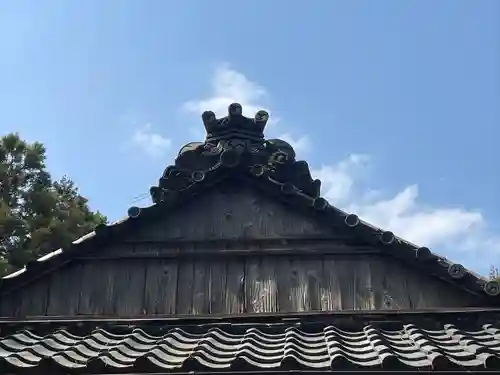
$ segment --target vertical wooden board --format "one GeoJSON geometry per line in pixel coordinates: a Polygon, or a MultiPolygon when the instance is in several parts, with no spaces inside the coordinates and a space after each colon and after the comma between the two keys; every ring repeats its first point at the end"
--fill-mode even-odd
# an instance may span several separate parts
{"type": "Polygon", "coordinates": [[[146,282],[144,304],[145,310],[145,314],[175,314],[176,312],[178,267],[177,261],[168,259],[170,260],[148,260],[146,263],[146,282]]]}
{"type": "Polygon", "coordinates": [[[216,260],[209,263],[210,275],[210,304],[209,309],[211,314],[222,314],[227,313],[226,308],[226,300],[227,270],[228,266],[226,261],[220,260],[216,260]]]}
{"type": "Polygon", "coordinates": [[[352,264],[352,268],[354,292],[354,309],[359,310],[370,310],[374,309],[374,304],[373,289],[370,268],[371,257],[358,257],[357,259],[353,259],[352,264]]]}
{"type": "Polygon", "coordinates": [[[377,310],[386,309],[384,305],[385,288],[384,284],[385,264],[384,260],[383,260],[378,257],[375,257],[370,260],[370,263],[369,263],[372,293],[373,303],[373,308],[377,310]]]}
{"type": "Polygon", "coordinates": [[[138,262],[134,260],[126,259],[116,260],[113,265],[113,273],[114,273],[111,299],[114,307],[112,313],[122,316],[136,316],[144,313],[144,297],[146,268],[144,262],[138,262]]]}
{"type": "Polygon", "coordinates": [[[307,286],[308,304],[311,311],[319,311],[322,309],[321,306],[322,289],[324,289],[323,278],[323,264],[322,259],[318,258],[303,261],[302,263],[306,270],[307,282],[307,286]]]}
{"type": "Polygon", "coordinates": [[[382,282],[383,292],[382,308],[389,309],[408,309],[410,305],[409,291],[407,287],[407,276],[409,272],[411,274],[408,269],[389,259],[381,259],[384,263],[384,270],[382,282]]]}
{"type": "Polygon", "coordinates": [[[96,315],[113,312],[112,311],[114,307],[111,299],[112,291],[113,274],[112,271],[112,261],[88,261],[83,264],[82,277],[82,281],[80,293],[78,312],[85,315],[96,315]]]}
{"type": "Polygon", "coordinates": [[[196,315],[205,314],[210,313],[210,268],[208,262],[205,260],[197,260],[194,265],[193,299],[192,309],[192,313],[196,315]]]}
{"type": "Polygon", "coordinates": [[[193,308],[194,277],[194,265],[193,261],[188,260],[184,260],[179,262],[178,275],[178,285],[176,306],[176,310],[177,314],[192,314],[193,308]]]}
{"type": "MultiPolygon", "coordinates": [[[[223,191],[219,191],[213,195],[213,199],[210,199],[210,210],[215,214],[211,216],[211,230],[209,234],[213,238],[234,238],[245,237],[245,233],[240,229],[242,221],[241,212],[238,208],[238,206],[234,204],[234,193],[223,191]]],[[[203,236],[204,232],[200,232],[198,236],[203,236]]]]}
{"type": "Polygon", "coordinates": [[[248,312],[262,313],[263,312],[277,312],[277,284],[274,269],[274,260],[270,257],[250,257],[252,258],[247,258],[245,266],[245,289],[246,305],[248,312]]]}
{"type": "Polygon", "coordinates": [[[21,317],[38,316],[42,316],[46,315],[48,298],[49,296],[49,291],[50,277],[45,276],[25,286],[19,291],[20,295],[20,301],[19,314],[21,317]]]}
{"type": "Polygon", "coordinates": [[[409,277],[407,281],[408,295],[409,304],[411,309],[422,309],[434,307],[438,307],[435,291],[433,290],[432,286],[425,277],[418,278],[411,275],[414,277],[409,277]]]}
{"type": "Polygon", "coordinates": [[[278,289],[276,273],[276,262],[279,260],[275,257],[267,256],[261,259],[260,273],[260,277],[259,277],[262,288],[261,287],[263,298],[263,312],[278,312],[278,289]]]}
{"type": "Polygon", "coordinates": [[[248,212],[252,212],[254,215],[255,226],[253,235],[274,238],[287,231],[286,222],[290,217],[288,216],[282,215],[284,209],[280,210],[282,207],[272,204],[264,197],[254,196],[250,203],[253,210],[247,210],[248,212]]]}
{"type": "Polygon", "coordinates": [[[342,310],[342,298],[340,283],[340,275],[337,262],[333,257],[327,257],[329,256],[323,258],[323,270],[321,294],[320,298],[321,308],[322,311],[333,311],[342,310]]]}
{"type": "Polygon", "coordinates": [[[289,257],[281,257],[276,263],[276,275],[278,287],[278,306],[280,312],[290,312],[294,311],[292,301],[290,280],[292,272],[292,263],[289,257]]]}
{"type": "MultiPolygon", "coordinates": [[[[285,267],[279,267],[279,282],[280,286],[279,291],[280,311],[301,312],[308,311],[321,310],[322,288],[323,281],[322,270],[322,263],[321,259],[308,259],[296,257],[288,258],[285,267]]],[[[284,261],[280,260],[280,264],[284,261]]]]}
{"type": "Polygon", "coordinates": [[[245,263],[241,258],[228,261],[227,266],[227,272],[225,294],[225,313],[230,314],[235,314],[245,312],[247,311],[245,296],[245,263]]]}
{"type": "Polygon", "coordinates": [[[64,315],[71,316],[77,315],[82,281],[82,272],[83,268],[82,264],[75,263],[59,270],[52,274],[50,278],[49,297],[47,309],[47,315],[58,316],[64,315]]]}
{"type": "Polygon", "coordinates": [[[469,307],[474,306],[475,302],[473,296],[465,291],[454,287],[443,280],[437,279],[432,280],[432,284],[427,288],[432,288],[435,297],[439,302],[439,307],[469,307]]]}
{"type": "Polygon", "coordinates": [[[16,290],[14,291],[0,296],[0,317],[15,317],[19,316],[20,300],[20,293],[16,290]]]}
{"type": "Polygon", "coordinates": [[[291,260],[291,265],[290,284],[291,307],[293,312],[300,312],[307,311],[308,307],[305,300],[305,294],[307,290],[307,286],[305,284],[305,278],[304,271],[297,262],[296,260],[291,260]]]}
{"type": "Polygon", "coordinates": [[[407,283],[407,287],[409,291],[409,296],[410,306],[413,308],[425,308],[448,307],[454,307],[465,306],[464,298],[468,298],[464,295],[458,299],[457,303],[453,303],[453,287],[445,284],[436,278],[437,279],[431,279],[427,277],[419,277],[418,273],[411,270],[407,270],[406,274],[408,274],[407,283]]]}
{"type": "Polygon", "coordinates": [[[334,271],[337,276],[337,281],[332,285],[338,285],[339,296],[337,298],[340,302],[341,310],[353,310],[355,305],[354,301],[355,295],[355,288],[353,272],[352,268],[356,265],[353,260],[345,257],[333,257],[325,257],[333,268],[334,271]],[[328,261],[333,261],[333,264],[328,261]]]}

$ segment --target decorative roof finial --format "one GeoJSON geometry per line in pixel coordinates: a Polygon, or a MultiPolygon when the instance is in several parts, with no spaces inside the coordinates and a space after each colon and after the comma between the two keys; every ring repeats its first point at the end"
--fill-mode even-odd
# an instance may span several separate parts
{"type": "Polygon", "coordinates": [[[228,108],[228,113],[229,117],[235,117],[242,116],[242,106],[238,103],[232,103],[228,108]]]}
{"type": "Polygon", "coordinates": [[[270,114],[263,110],[258,111],[254,118],[248,118],[243,115],[242,106],[238,103],[231,103],[228,108],[228,116],[217,119],[213,111],[207,111],[202,114],[202,119],[207,133],[206,138],[206,142],[216,143],[218,141],[232,138],[254,140],[262,140],[264,137],[264,130],[270,114]]]}
{"type": "MultiPolygon", "coordinates": [[[[280,186],[284,194],[293,195],[297,193],[306,195],[313,199],[319,197],[321,181],[312,179],[308,164],[304,161],[297,161],[295,151],[289,143],[279,139],[264,139],[264,130],[269,118],[268,112],[260,109],[253,118],[248,118],[243,115],[242,106],[238,103],[233,103],[228,106],[228,115],[218,119],[213,111],[206,111],[201,115],[207,134],[204,142],[193,142],[183,146],[179,152],[174,165],[168,166],[159,182],[158,187],[151,190],[153,201],[157,203],[164,201],[168,196],[187,189],[194,185],[206,183],[222,169],[235,174],[258,178],[267,178],[280,186]]],[[[320,211],[326,209],[328,205],[323,199],[316,199],[313,204],[314,208],[320,211]]]]}

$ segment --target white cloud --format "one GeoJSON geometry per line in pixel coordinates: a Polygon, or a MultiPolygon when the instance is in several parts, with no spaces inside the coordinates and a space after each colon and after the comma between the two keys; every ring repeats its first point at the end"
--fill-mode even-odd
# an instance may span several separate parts
{"type": "MultiPolygon", "coordinates": [[[[280,138],[290,143],[297,153],[304,153],[308,151],[310,147],[310,140],[308,135],[304,134],[299,134],[288,126],[284,126],[283,121],[269,110],[267,103],[269,96],[267,90],[263,87],[247,78],[246,76],[239,72],[230,68],[229,65],[225,64],[217,69],[211,82],[212,90],[211,95],[207,98],[198,100],[189,101],[183,104],[183,109],[200,116],[205,110],[210,110],[216,113],[217,117],[222,117],[227,115],[228,106],[232,103],[236,102],[242,104],[243,114],[248,117],[252,117],[260,110],[266,110],[271,114],[266,128],[266,136],[269,138],[280,138]]],[[[195,129],[190,131],[193,134],[199,135],[199,126],[195,129]]]]}
{"type": "Polygon", "coordinates": [[[155,157],[163,156],[169,148],[171,144],[171,140],[165,137],[160,134],[153,131],[151,124],[147,124],[142,127],[136,130],[132,136],[131,141],[132,145],[140,149],[145,153],[150,156],[155,157]]]}
{"type": "Polygon", "coordinates": [[[267,93],[264,88],[251,81],[242,74],[234,70],[230,69],[228,65],[223,65],[217,69],[212,80],[212,95],[208,98],[200,100],[190,101],[184,104],[184,109],[199,115],[205,111],[210,110],[216,113],[217,117],[222,117],[226,115],[229,104],[236,102],[241,104],[243,109],[243,114],[248,117],[253,117],[258,110],[267,110],[266,106],[261,103],[267,98],[267,93]]]}
{"type": "Polygon", "coordinates": [[[277,138],[284,140],[292,146],[297,154],[303,153],[307,152],[310,148],[311,144],[310,137],[307,135],[303,135],[298,137],[294,137],[292,134],[288,133],[283,133],[279,135],[278,134],[277,138]]]}
{"type": "Polygon", "coordinates": [[[313,175],[322,181],[322,194],[334,205],[349,212],[355,213],[365,221],[386,230],[390,230],[400,237],[420,246],[429,246],[442,255],[448,255],[452,258],[460,258],[467,265],[468,263],[485,274],[490,263],[496,262],[500,257],[500,238],[488,232],[487,222],[480,211],[461,208],[452,208],[427,205],[419,200],[419,190],[417,185],[409,185],[390,197],[385,199],[381,197],[382,192],[364,187],[361,181],[369,164],[369,158],[364,155],[351,155],[346,159],[329,166],[323,166],[319,169],[311,171],[313,175]]]}
{"type": "Polygon", "coordinates": [[[345,160],[333,165],[323,165],[320,169],[311,171],[315,177],[322,181],[322,194],[328,199],[337,204],[344,204],[352,199],[352,193],[355,180],[362,166],[367,163],[369,159],[367,155],[352,154],[345,160]]]}
{"type": "MultiPolygon", "coordinates": [[[[371,166],[370,159],[367,155],[352,154],[344,160],[322,166],[311,173],[322,181],[322,194],[334,205],[349,212],[354,212],[364,220],[383,229],[390,230],[400,237],[421,246],[429,246],[442,255],[448,255],[452,258],[460,258],[467,266],[468,262],[485,274],[490,262],[500,263],[490,259],[494,256],[500,259],[500,238],[489,234],[486,221],[481,212],[462,208],[452,208],[427,205],[419,200],[419,189],[417,185],[408,185],[389,198],[383,188],[373,188],[369,186],[368,171],[371,166]]],[[[190,101],[182,105],[184,109],[199,115],[206,110],[213,110],[218,117],[226,116],[229,103],[237,102],[241,104],[245,115],[251,117],[260,109],[269,110],[271,117],[266,132],[267,138],[280,138],[290,143],[299,154],[305,152],[312,146],[309,135],[301,133],[300,129],[292,129],[273,115],[266,105],[269,95],[266,89],[225,64],[217,70],[213,78],[211,96],[201,100],[190,101]]]]}

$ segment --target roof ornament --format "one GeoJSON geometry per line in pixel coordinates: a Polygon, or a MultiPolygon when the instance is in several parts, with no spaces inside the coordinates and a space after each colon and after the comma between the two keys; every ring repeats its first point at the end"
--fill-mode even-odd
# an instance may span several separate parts
{"type": "Polygon", "coordinates": [[[500,295],[500,282],[499,282],[496,280],[489,280],[484,286],[484,290],[488,295],[496,297],[496,296],[500,295]]]}
{"type": "Polygon", "coordinates": [[[394,234],[390,231],[385,231],[380,234],[380,241],[385,245],[390,245],[394,243],[396,239],[394,234]]]}
{"type": "Polygon", "coordinates": [[[357,215],[353,214],[349,214],[345,217],[344,221],[347,226],[353,228],[357,226],[360,222],[360,221],[357,215]]]}
{"type": "Polygon", "coordinates": [[[448,272],[452,278],[457,279],[463,278],[466,274],[467,272],[465,268],[460,264],[450,264],[448,268],[448,272]]]}
{"type": "MultiPolygon", "coordinates": [[[[213,111],[205,111],[201,116],[206,132],[205,142],[193,142],[186,145],[180,150],[174,164],[166,168],[157,186],[150,189],[153,202],[158,203],[166,200],[168,196],[187,189],[195,184],[206,183],[216,171],[224,170],[257,178],[263,177],[282,185],[283,191],[290,193],[297,191],[314,199],[319,197],[321,181],[312,179],[308,164],[304,161],[296,161],[296,155],[292,145],[280,139],[264,139],[264,131],[269,118],[268,112],[260,109],[253,118],[244,117],[242,106],[236,102],[228,106],[228,115],[218,119],[213,111]]],[[[318,205],[317,209],[323,209],[325,205],[317,201],[318,205]]]]}

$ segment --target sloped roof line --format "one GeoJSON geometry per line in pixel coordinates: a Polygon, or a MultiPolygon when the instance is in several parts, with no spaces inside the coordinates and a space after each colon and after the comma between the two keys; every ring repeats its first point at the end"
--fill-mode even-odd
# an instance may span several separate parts
{"type": "MultiPolygon", "coordinates": [[[[49,260],[56,256],[61,255],[64,251],[63,247],[58,249],[50,252],[36,259],[35,262],[44,262],[49,260]]],[[[77,245],[86,241],[96,236],[96,231],[92,231],[84,235],[71,242],[72,245],[77,245]]],[[[22,268],[9,274],[2,277],[2,279],[10,279],[22,274],[27,270],[26,266],[22,268]]],[[[118,225],[130,219],[127,217],[125,218],[119,219],[107,225],[109,227],[118,225]]]]}

